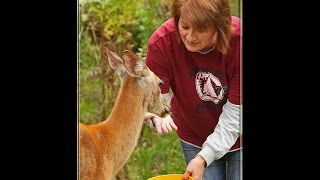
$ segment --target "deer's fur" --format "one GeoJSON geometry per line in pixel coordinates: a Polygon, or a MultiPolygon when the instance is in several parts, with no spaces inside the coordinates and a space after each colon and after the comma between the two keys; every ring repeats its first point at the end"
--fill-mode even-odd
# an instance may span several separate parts
{"type": "Polygon", "coordinates": [[[87,125],[80,123],[80,180],[110,180],[114,178],[118,172],[125,164],[136,146],[144,121],[144,116],[147,111],[154,113],[162,117],[169,113],[169,108],[161,94],[160,89],[161,80],[151,71],[147,67],[136,54],[130,51],[124,51],[122,59],[115,53],[106,48],[106,53],[108,56],[110,66],[117,71],[122,81],[121,87],[112,111],[106,120],[97,124],[91,125],[87,125]]]}

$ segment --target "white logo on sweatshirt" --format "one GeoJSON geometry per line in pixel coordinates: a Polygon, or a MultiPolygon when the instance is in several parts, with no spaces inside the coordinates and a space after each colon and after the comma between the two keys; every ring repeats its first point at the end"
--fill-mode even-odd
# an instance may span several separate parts
{"type": "Polygon", "coordinates": [[[197,93],[202,100],[207,101],[211,101],[217,104],[223,99],[224,94],[224,90],[222,87],[222,85],[218,78],[213,75],[212,73],[208,72],[203,72],[199,71],[196,76],[195,80],[195,84],[197,93]]]}

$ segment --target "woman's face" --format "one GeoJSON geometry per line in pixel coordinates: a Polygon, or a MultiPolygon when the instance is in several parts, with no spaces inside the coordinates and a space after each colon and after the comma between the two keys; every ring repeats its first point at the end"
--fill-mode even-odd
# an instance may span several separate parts
{"type": "Polygon", "coordinates": [[[181,17],[180,18],[178,24],[179,33],[182,40],[184,44],[187,49],[188,50],[192,52],[201,51],[206,51],[210,49],[214,46],[215,42],[215,34],[213,30],[211,29],[206,30],[204,29],[195,29],[195,27],[192,27],[190,22],[189,22],[181,17]]]}

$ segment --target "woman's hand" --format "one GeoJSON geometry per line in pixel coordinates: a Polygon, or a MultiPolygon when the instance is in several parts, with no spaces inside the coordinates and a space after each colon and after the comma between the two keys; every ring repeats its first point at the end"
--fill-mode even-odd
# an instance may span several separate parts
{"type": "Polygon", "coordinates": [[[177,130],[177,127],[173,121],[170,115],[168,115],[164,118],[162,118],[152,113],[146,113],[145,118],[144,118],[146,121],[151,120],[154,126],[159,134],[165,134],[174,130],[177,130]]]}
{"type": "Polygon", "coordinates": [[[206,166],[206,162],[201,156],[197,155],[196,157],[189,162],[185,172],[182,178],[184,180],[188,180],[190,175],[191,176],[193,177],[193,180],[202,180],[202,177],[206,166]]]}

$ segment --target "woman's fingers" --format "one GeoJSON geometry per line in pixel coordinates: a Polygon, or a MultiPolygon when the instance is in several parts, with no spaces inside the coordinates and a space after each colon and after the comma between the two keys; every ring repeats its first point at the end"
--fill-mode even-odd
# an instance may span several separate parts
{"type": "Polygon", "coordinates": [[[177,130],[177,127],[170,116],[168,114],[168,116],[164,118],[158,117],[160,116],[155,116],[151,117],[153,123],[156,129],[159,134],[165,134],[170,132],[174,130],[177,130]]]}

